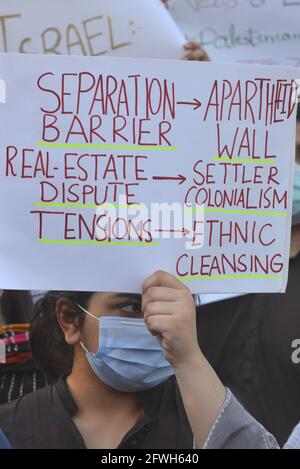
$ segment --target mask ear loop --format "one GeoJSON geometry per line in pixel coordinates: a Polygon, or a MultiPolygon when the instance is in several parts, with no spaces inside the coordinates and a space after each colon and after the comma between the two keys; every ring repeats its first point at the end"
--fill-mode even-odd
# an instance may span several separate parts
{"type": "Polygon", "coordinates": [[[77,303],[75,303],[77,306],[78,307],[84,312],[91,317],[97,320],[97,321],[101,321],[99,320],[101,319],[95,316],[85,309],[83,307],[77,303]]]}
{"type": "MultiPolygon", "coordinates": [[[[84,312],[91,317],[95,319],[99,322],[100,320],[100,318],[98,318],[89,312],[87,310],[77,303],[76,302],[77,307],[81,309],[84,312]]],[[[80,344],[83,349],[86,353],[89,353],[88,349],[85,346],[81,340],[80,343],[80,344]]]]}
{"type": "Polygon", "coordinates": [[[85,347],[82,341],[80,341],[80,344],[83,349],[86,353],[89,353],[88,349],[85,347]]]}

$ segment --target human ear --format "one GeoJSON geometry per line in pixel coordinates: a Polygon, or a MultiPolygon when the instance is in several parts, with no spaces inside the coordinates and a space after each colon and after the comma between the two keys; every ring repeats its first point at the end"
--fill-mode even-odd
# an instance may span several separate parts
{"type": "Polygon", "coordinates": [[[79,324],[79,316],[77,312],[74,304],[68,299],[64,298],[60,298],[56,303],[56,307],[57,319],[60,326],[64,334],[66,343],[73,346],[80,343],[81,338],[81,334],[79,324]]]}

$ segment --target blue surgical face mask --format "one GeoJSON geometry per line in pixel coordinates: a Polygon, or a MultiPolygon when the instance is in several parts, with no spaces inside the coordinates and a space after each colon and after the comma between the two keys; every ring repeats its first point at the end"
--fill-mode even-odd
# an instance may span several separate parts
{"type": "Polygon", "coordinates": [[[300,164],[296,163],[295,168],[294,190],[293,195],[293,225],[300,224],[300,164]]]}
{"type": "Polygon", "coordinates": [[[94,353],[87,350],[83,343],[81,344],[85,351],[87,359],[92,369],[98,377],[103,382],[113,388],[123,392],[133,392],[142,391],[154,387],[169,378],[174,372],[172,368],[165,358],[158,339],[149,332],[143,319],[128,318],[120,317],[102,317],[98,318],[87,311],[79,305],[78,305],[85,313],[96,319],[99,323],[99,334],[98,351],[94,353]]]}

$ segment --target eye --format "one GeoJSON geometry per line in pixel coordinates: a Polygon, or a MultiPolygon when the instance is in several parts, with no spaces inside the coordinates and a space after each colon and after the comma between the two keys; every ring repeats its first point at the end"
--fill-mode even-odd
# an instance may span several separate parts
{"type": "Polygon", "coordinates": [[[139,303],[129,303],[121,305],[120,304],[120,308],[123,312],[128,313],[132,315],[137,315],[141,313],[141,304],[139,303]]]}

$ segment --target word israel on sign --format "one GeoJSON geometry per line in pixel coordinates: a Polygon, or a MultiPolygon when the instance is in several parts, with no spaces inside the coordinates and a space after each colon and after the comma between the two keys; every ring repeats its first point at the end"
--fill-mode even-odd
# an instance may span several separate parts
{"type": "Polygon", "coordinates": [[[0,7],[0,52],[12,52],[100,56],[104,55],[142,57],[167,58],[180,58],[182,54],[182,46],[184,42],[184,37],[162,4],[159,0],[148,0],[144,2],[140,0],[73,0],[25,0],[2,0],[0,7]]]}

